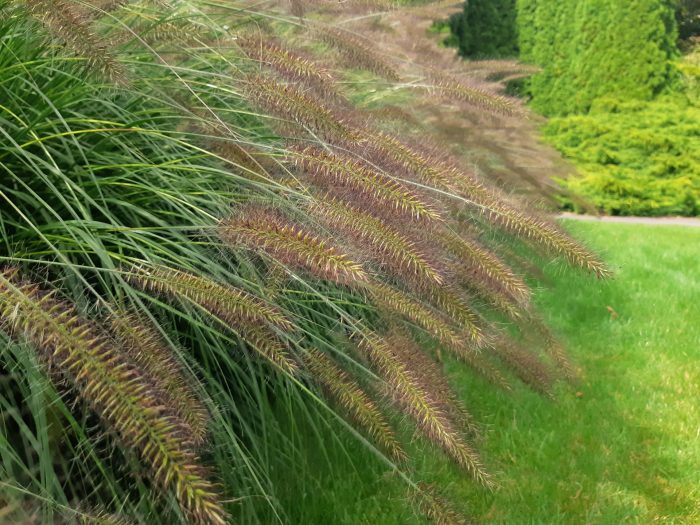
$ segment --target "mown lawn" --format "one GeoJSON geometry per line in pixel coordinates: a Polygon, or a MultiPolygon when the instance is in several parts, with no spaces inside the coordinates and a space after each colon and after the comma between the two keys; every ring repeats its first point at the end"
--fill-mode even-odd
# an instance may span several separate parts
{"type": "MultiPolygon", "coordinates": [[[[603,254],[615,271],[615,278],[605,283],[555,264],[547,267],[548,284],[537,292],[542,312],[563,339],[582,373],[578,385],[561,385],[553,402],[521,386],[510,393],[500,392],[459,365],[447,364],[452,383],[484,429],[479,447],[501,486],[492,494],[476,488],[466,475],[423,444],[417,478],[442,484],[460,508],[484,525],[541,525],[699,524],[700,514],[700,228],[567,222],[568,229],[603,254]]],[[[302,463],[313,469],[317,486],[292,488],[298,511],[292,522],[307,525],[397,525],[417,522],[399,482],[365,454],[357,442],[334,457],[332,469],[315,466],[321,455],[315,446],[302,463]]]]}
{"type": "Polygon", "coordinates": [[[574,387],[562,387],[553,403],[522,388],[511,394],[499,394],[456,367],[451,368],[451,378],[479,420],[487,426],[482,446],[489,463],[498,471],[501,489],[485,496],[453,471],[434,465],[428,457],[425,466],[432,479],[449,482],[452,493],[486,524],[616,524],[627,523],[700,524],[700,258],[700,228],[568,222],[571,231],[604,254],[617,273],[615,279],[602,283],[556,267],[549,268],[552,285],[539,293],[541,308],[564,340],[582,370],[582,381],[574,387]]]}

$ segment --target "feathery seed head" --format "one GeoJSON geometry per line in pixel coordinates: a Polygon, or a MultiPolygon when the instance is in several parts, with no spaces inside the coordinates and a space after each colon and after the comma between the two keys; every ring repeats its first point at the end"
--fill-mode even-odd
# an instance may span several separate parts
{"type": "Polygon", "coordinates": [[[358,139],[341,119],[336,116],[332,110],[319,100],[311,96],[308,92],[304,92],[297,86],[281,83],[263,75],[251,75],[246,79],[244,84],[245,94],[252,104],[277,117],[293,123],[302,128],[317,134],[327,139],[339,139],[354,142],[358,139]]]}
{"type": "Polygon", "coordinates": [[[221,222],[219,226],[219,235],[224,242],[233,247],[240,245],[252,250],[258,250],[284,264],[303,269],[321,278],[340,283],[363,282],[367,280],[367,275],[361,264],[356,263],[334,246],[294,224],[278,213],[271,209],[255,205],[249,205],[241,208],[235,216],[221,222]]]}
{"type": "Polygon", "coordinates": [[[398,82],[400,77],[396,69],[387,59],[376,52],[368,41],[359,36],[340,28],[317,25],[314,28],[314,33],[320,40],[336,49],[349,65],[372,72],[393,82],[398,82]]]}
{"type": "Polygon", "coordinates": [[[111,329],[122,349],[163,392],[164,401],[167,406],[172,408],[188,427],[188,431],[195,446],[201,445],[206,438],[209,415],[207,410],[192,386],[193,379],[187,376],[173,351],[162,337],[150,323],[137,314],[124,311],[116,311],[109,316],[111,329]]]}
{"type": "Polygon", "coordinates": [[[236,38],[236,43],[250,59],[265,65],[286,79],[300,82],[313,89],[320,95],[326,97],[331,96],[338,97],[331,74],[326,70],[320,67],[310,59],[295,51],[291,51],[288,47],[284,46],[267,36],[261,37],[250,35],[244,35],[236,38]]]}
{"type": "Polygon", "coordinates": [[[367,288],[375,303],[381,308],[404,317],[423,329],[459,356],[472,353],[475,351],[469,348],[465,337],[462,337],[454,325],[439,312],[429,306],[422,303],[408,293],[385,284],[376,282],[369,284],[367,288]]]}
{"type": "Polygon", "coordinates": [[[145,290],[188,301],[199,306],[226,324],[230,329],[239,334],[262,356],[288,373],[295,373],[297,369],[296,363],[289,356],[286,349],[274,334],[274,329],[291,332],[294,328],[293,323],[278,309],[246,291],[214,281],[205,277],[162,266],[142,266],[131,270],[127,275],[127,279],[145,290]]]}
{"type": "Polygon", "coordinates": [[[430,90],[432,94],[454,100],[464,102],[474,107],[505,116],[517,116],[522,115],[523,111],[517,100],[494,92],[487,84],[473,80],[461,80],[444,72],[432,72],[430,76],[431,85],[430,90]]]}
{"type": "Polygon", "coordinates": [[[97,72],[111,82],[117,84],[125,84],[127,77],[125,67],[118,62],[105,42],[95,34],[90,24],[90,18],[79,11],[77,5],[67,0],[25,0],[25,4],[29,13],[43,24],[51,35],[63,42],[74,53],[85,60],[87,69],[97,72]]]}
{"type": "Polygon", "coordinates": [[[376,202],[376,208],[381,209],[389,206],[408,217],[426,221],[442,221],[440,214],[417,193],[402,183],[358,161],[343,155],[330,153],[315,147],[309,147],[303,148],[291,147],[292,156],[291,160],[317,185],[332,189],[345,187],[361,193],[365,197],[376,202]]]}
{"type": "Polygon", "coordinates": [[[344,407],[355,421],[368,432],[371,437],[385,450],[386,450],[394,461],[401,462],[405,461],[406,455],[394,432],[378,406],[346,372],[340,368],[331,358],[316,350],[310,350],[304,354],[303,360],[313,380],[323,386],[330,396],[336,399],[340,405],[344,407]]]}
{"type": "Polygon", "coordinates": [[[99,415],[106,426],[115,431],[125,444],[138,452],[142,460],[151,470],[151,479],[165,489],[174,491],[183,513],[198,525],[225,525],[226,515],[216,489],[207,478],[207,472],[188,445],[185,425],[160,401],[160,392],[134,363],[115,347],[105,333],[94,324],[80,317],[73,307],[54,298],[55,293],[47,293],[34,284],[22,281],[15,268],[0,272],[0,318],[7,333],[16,339],[29,341],[42,355],[51,368],[59,372],[73,384],[81,396],[99,415]]]}
{"type": "Polygon", "coordinates": [[[437,491],[434,486],[422,483],[415,487],[409,488],[409,497],[416,505],[421,514],[426,517],[429,521],[435,525],[468,525],[469,521],[453,509],[449,500],[441,496],[437,491]]]}
{"type": "Polygon", "coordinates": [[[440,446],[457,464],[468,472],[479,482],[485,486],[491,487],[493,483],[485,470],[477,452],[466,442],[451,420],[449,415],[426,386],[418,379],[419,373],[409,368],[409,364],[397,353],[396,349],[379,335],[366,329],[359,329],[354,332],[352,337],[356,341],[358,348],[376,368],[387,383],[387,394],[401,409],[413,418],[419,431],[430,441],[440,446]]]}
{"type": "Polygon", "coordinates": [[[310,213],[331,226],[355,238],[359,241],[368,243],[373,251],[378,257],[379,261],[394,271],[398,275],[424,282],[428,285],[438,285],[443,283],[444,279],[442,274],[428,258],[416,242],[383,219],[345,203],[339,199],[327,194],[312,202],[309,206],[310,213]]]}

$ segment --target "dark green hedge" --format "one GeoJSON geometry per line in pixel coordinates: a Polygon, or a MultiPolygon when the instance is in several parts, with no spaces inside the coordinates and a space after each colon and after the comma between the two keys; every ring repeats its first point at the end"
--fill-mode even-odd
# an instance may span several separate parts
{"type": "Polygon", "coordinates": [[[519,43],[522,60],[543,66],[544,71],[529,82],[534,108],[547,115],[556,115],[587,112],[596,98],[603,96],[620,96],[624,98],[648,100],[665,89],[672,82],[673,70],[669,61],[677,54],[676,0],[517,0],[519,43]]]}
{"type": "Polygon", "coordinates": [[[470,0],[465,3],[463,12],[453,15],[450,19],[450,25],[452,32],[456,35],[461,54],[471,58],[497,58],[517,56],[518,52],[516,13],[515,6],[517,0],[470,0]]]}

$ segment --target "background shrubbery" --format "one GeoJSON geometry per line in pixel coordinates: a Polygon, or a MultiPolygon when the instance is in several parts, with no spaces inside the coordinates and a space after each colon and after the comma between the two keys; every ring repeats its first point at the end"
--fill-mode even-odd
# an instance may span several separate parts
{"type": "Polygon", "coordinates": [[[464,11],[450,17],[450,26],[461,52],[465,56],[477,58],[514,57],[518,52],[518,47],[516,21],[515,0],[493,0],[489,1],[470,1],[465,4],[464,11]]]}
{"type": "Polygon", "coordinates": [[[676,56],[676,33],[673,2],[662,0],[581,0],[573,2],[558,2],[538,0],[519,0],[517,4],[520,56],[524,61],[535,63],[543,68],[543,72],[532,79],[528,90],[533,98],[533,107],[545,115],[558,115],[588,111],[595,100],[602,96],[620,96],[624,98],[648,100],[669,87],[675,75],[670,60],[676,56]]]}
{"type": "Polygon", "coordinates": [[[585,196],[605,213],[616,215],[697,215],[700,211],[700,109],[677,99],[670,98],[651,102],[623,101],[615,99],[599,99],[588,114],[551,119],[544,130],[545,137],[577,164],[582,177],[573,177],[562,181],[567,187],[585,196]]]}
{"type": "MultiPolygon", "coordinates": [[[[544,130],[546,139],[577,165],[582,175],[561,182],[584,197],[602,212],[614,214],[663,215],[670,214],[697,215],[700,183],[697,151],[700,151],[698,89],[700,69],[692,54],[680,61],[678,38],[686,39],[681,48],[692,48],[692,38],[700,28],[700,6],[697,1],[643,0],[582,0],[563,2],[548,0],[519,0],[515,2],[498,2],[498,14],[492,1],[472,0],[466,4],[464,12],[451,20],[451,27],[458,37],[462,54],[471,57],[519,53],[521,60],[538,65],[542,70],[518,88],[530,98],[532,107],[552,119],[544,130]],[[488,37],[498,44],[498,48],[486,43],[488,37]]],[[[575,207],[567,200],[565,207],[575,207]]]]}

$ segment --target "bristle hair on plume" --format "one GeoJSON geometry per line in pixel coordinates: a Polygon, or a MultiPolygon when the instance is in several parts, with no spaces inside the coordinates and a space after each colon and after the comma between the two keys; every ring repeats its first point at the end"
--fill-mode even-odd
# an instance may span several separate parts
{"type": "Polygon", "coordinates": [[[439,287],[431,287],[422,293],[438,310],[448,316],[459,328],[461,332],[466,332],[466,339],[476,348],[480,348],[488,345],[488,338],[484,330],[485,322],[477,312],[469,305],[461,292],[451,285],[446,285],[439,287]]]}
{"type": "Polygon", "coordinates": [[[160,20],[154,23],[150,23],[141,29],[136,28],[136,31],[140,33],[140,37],[146,42],[150,44],[172,43],[181,46],[188,46],[205,40],[210,37],[201,26],[194,24],[187,20],[179,19],[174,20],[160,20]]]}
{"type": "Polygon", "coordinates": [[[248,292],[239,288],[199,275],[160,265],[144,265],[132,268],[127,274],[127,278],[147,290],[167,295],[183,297],[203,306],[208,310],[233,325],[245,321],[254,325],[268,325],[284,330],[293,330],[293,324],[281,310],[248,292]]]}
{"type": "Polygon", "coordinates": [[[545,323],[543,319],[534,311],[529,310],[519,326],[525,336],[544,343],[544,351],[551,359],[558,370],[568,380],[577,380],[577,371],[568,354],[562,344],[545,323]]]}
{"type": "Polygon", "coordinates": [[[572,238],[556,225],[544,219],[523,213],[508,204],[488,198],[482,201],[480,211],[487,216],[490,220],[517,235],[529,241],[536,246],[541,246],[554,253],[564,256],[572,266],[580,267],[600,278],[608,278],[612,273],[601,260],[583,245],[572,238]]]}
{"type": "Polygon", "coordinates": [[[525,305],[529,302],[530,291],[523,279],[512,271],[497,255],[481,245],[476,240],[460,235],[453,231],[446,229],[438,235],[438,241],[470,268],[472,268],[495,285],[502,288],[506,294],[520,305],[525,305]]]}
{"type": "Polygon", "coordinates": [[[92,511],[79,511],[75,512],[75,516],[76,520],[79,525],[134,525],[136,523],[118,514],[111,513],[104,510],[94,510],[92,511]]]}
{"type": "Polygon", "coordinates": [[[364,142],[373,161],[389,169],[397,166],[407,171],[425,184],[454,193],[458,191],[458,187],[454,183],[452,173],[446,173],[439,168],[440,164],[438,160],[417,150],[397,137],[383,131],[367,127],[355,132],[364,137],[364,142]]]}
{"type": "Polygon", "coordinates": [[[393,345],[374,332],[361,328],[352,333],[352,337],[361,353],[366,357],[387,383],[386,393],[398,407],[413,418],[421,434],[431,442],[441,447],[447,455],[461,467],[471,474],[475,480],[487,487],[491,487],[493,483],[490,476],[485,470],[479,455],[465,440],[455,426],[448,413],[421,381],[417,377],[417,373],[409,369],[409,365],[396,351],[393,345]]]}
{"type": "Polygon", "coordinates": [[[244,290],[218,282],[206,277],[163,266],[150,266],[144,265],[127,271],[127,279],[145,290],[194,303],[221,321],[245,340],[262,356],[288,373],[295,373],[298,367],[288,354],[285,346],[278,341],[274,333],[275,329],[290,333],[294,328],[293,323],[277,308],[244,290]]]}
{"type": "Polygon", "coordinates": [[[343,121],[335,115],[334,111],[307,91],[303,91],[297,86],[283,83],[264,75],[250,75],[245,79],[244,84],[245,95],[251,104],[280,119],[290,122],[303,129],[319,135],[326,139],[337,139],[355,142],[358,138],[343,121]]]}
{"type": "Polygon", "coordinates": [[[279,167],[275,162],[273,157],[255,149],[232,141],[221,139],[211,139],[206,146],[208,150],[221,158],[229,164],[232,171],[249,179],[256,180],[268,180],[278,171],[279,167]]]}
{"type": "Polygon", "coordinates": [[[376,305],[381,309],[404,317],[430,334],[458,356],[474,352],[466,344],[466,338],[462,337],[456,328],[440,313],[433,308],[420,302],[410,294],[387,284],[376,282],[368,284],[367,289],[376,305]]]}
{"type": "Polygon", "coordinates": [[[360,69],[364,69],[393,82],[398,82],[400,77],[394,66],[384,57],[378,54],[368,41],[341,28],[328,26],[315,25],[313,31],[319,39],[328,45],[337,49],[348,65],[360,69]]]}
{"type": "MultiPolygon", "coordinates": [[[[446,190],[465,199],[466,204],[488,218],[490,222],[526,239],[533,244],[542,246],[553,252],[565,256],[571,264],[585,269],[601,278],[608,277],[610,273],[606,266],[591,252],[552,223],[519,210],[509,203],[504,196],[485,186],[472,175],[452,164],[447,153],[440,158],[426,155],[396,138],[384,133],[369,129],[363,131],[370,148],[379,152],[379,157],[389,158],[411,172],[423,182],[446,190]]],[[[510,285],[513,292],[523,287],[513,280],[510,285]]],[[[485,254],[473,251],[472,255],[477,258],[485,254]]],[[[500,277],[506,277],[508,272],[503,272],[500,277]]]]}
{"type": "Polygon", "coordinates": [[[479,436],[481,433],[475,419],[450,385],[441,365],[412,339],[409,334],[393,326],[385,339],[405,365],[411,370],[426,392],[430,392],[432,398],[450,417],[458,426],[462,428],[471,436],[479,436]]]}
{"type": "Polygon", "coordinates": [[[471,76],[477,76],[483,78],[487,78],[498,77],[501,83],[503,83],[518,78],[522,78],[534,75],[542,71],[541,67],[512,60],[467,60],[463,63],[466,69],[466,75],[471,76]]]}
{"type": "Polygon", "coordinates": [[[366,430],[372,439],[395,461],[401,463],[405,461],[406,455],[391,426],[377,405],[347,372],[343,370],[328,356],[317,350],[312,349],[304,353],[303,360],[313,381],[322,386],[326,392],[342,406],[356,423],[366,430]]]}
{"type": "Polygon", "coordinates": [[[380,210],[387,206],[409,218],[426,222],[443,220],[438,211],[419,194],[404,184],[384,174],[357,160],[341,154],[330,153],[314,146],[304,147],[292,147],[290,160],[296,163],[300,170],[318,186],[331,190],[341,187],[346,187],[361,193],[364,197],[374,202],[373,209],[380,210]]]}
{"type": "Polygon", "coordinates": [[[80,12],[76,4],[67,0],[26,0],[24,4],[31,15],[41,22],[50,34],[62,42],[77,56],[84,59],[87,69],[98,73],[114,84],[125,84],[127,80],[126,69],[117,60],[110,50],[108,45],[94,32],[91,26],[89,17],[80,12]]]}
{"type": "Polygon", "coordinates": [[[470,525],[471,522],[465,517],[459,514],[453,507],[449,499],[442,496],[432,484],[421,483],[414,487],[409,487],[409,492],[408,496],[411,502],[413,502],[419,512],[424,516],[434,525],[470,525]]]}
{"type": "Polygon", "coordinates": [[[463,102],[471,106],[497,114],[508,116],[516,116],[523,114],[523,109],[516,99],[495,93],[486,84],[477,82],[473,80],[469,81],[461,80],[442,72],[434,72],[429,77],[430,85],[429,90],[433,95],[442,96],[446,98],[463,102]]]}
{"type": "Polygon", "coordinates": [[[109,337],[93,323],[80,316],[72,306],[55,298],[55,292],[46,292],[36,285],[21,279],[17,270],[11,268],[0,271],[0,317],[5,331],[16,340],[29,341],[49,367],[65,376],[76,389],[82,399],[95,410],[107,428],[115,432],[128,448],[133,449],[150,469],[150,475],[153,481],[165,489],[174,491],[183,513],[193,523],[199,525],[225,525],[227,516],[216,488],[208,479],[208,473],[188,444],[186,427],[161,401],[160,391],[137,366],[115,347],[109,337]]]}
{"type": "Polygon", "coordinates": [[[209,413],[193,386],[193,378],[186,375],[182,365],[173,351],[151,323],[138,314],[118,308],[109,315],[110,329],[123,350],[163,391],[166,406],[171,407],[188,427],[189,434],[195,446],[201,445],[205,441],[209,419],[209,413]]]}
{"type": "Polygon", "coordinates": [[[224,243],[234,248],[241,246],[264,253],[277,261],[287,265],[302,269],[319,278],[344,284],[367,281],[368,276],[361,264],[354,261],[346,254],[329,242],[303,229],[276,211],[256,204],[252,204],[240,208],[234,216],[219,223],[219,235],[224,243]]]}
{"type": "Polygon", "coordinates": [[[516,341],[509,337],[503,336],[501,340],[494,344],[492,350],[497,357],[508,366],[518,378],[535,390],[551,398],[552,396],[552,389],[555,378],[552,372],[542,360],[535,354],[522,346],[516,341]]]}
{"type": "Polygon", "coordinates": [[[302,83],[313,89],[320,95],[338,97],[331,74],[326,70],[320,67],[310,59],[297,52],[290,50],[287,45],[283,45],[267,36],[242,35],[236,38],[235,42],[251,60],[254,60],[266,66],[284,78],[302,83]]]}
{"type": "Polygon", "coordinates": [[[361,210],[330,195],[326,194],[312,201],[309,205],[311,215],[317,217],[322,221],[363,243],[369,243],[372,252],[377,254],[379,260],[394,271],[397,275],[412,279],[416,279],[429,285],[443,284],[444,277],[416,243],[392,225],[368,212],[361,210]]]}

